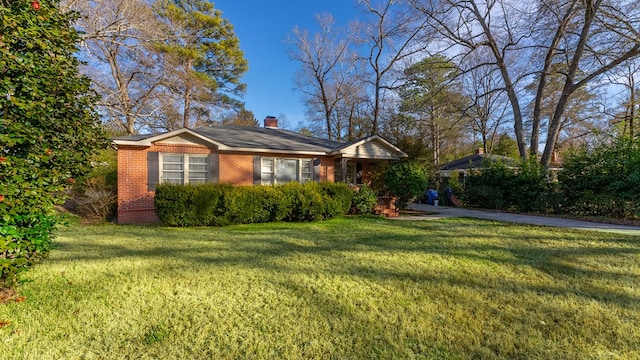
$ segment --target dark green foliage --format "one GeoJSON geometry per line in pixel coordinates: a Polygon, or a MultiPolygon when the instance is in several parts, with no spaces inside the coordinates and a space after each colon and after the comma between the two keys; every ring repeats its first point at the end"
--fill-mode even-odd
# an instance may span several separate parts
{"type": "Polygon", "coordinates": [[[2,1],[0,5],[0,268],[0,287],[13,284],[16,274],[47,254],[55,225],[54,206],[62,203],[66,188],[91,169],[89,154],[106,143],[93,109],[96,98],[91,92],[89,80],[78,73],[78,61],[74,56],[79,37],[72,24],[76,16],[73,12],[59,13],[57,1],[42,2],[39,10],[33,9],[28,1],[2,1]]]}
{"type": "Polygon", "coordinates": [[[640,219],[640,143],[627,139],[620,139],[611,144],[601,144],[592,149],[583,148],[568,156],[565,161],[563,170],[558,175],[560,190],[564,196],[563,206],[565,210],[577,215],[589,215],[636,219],[640,219]]]}
{"type": "Polygon", "coordinates": [[[548,180],[545,171],[534,161],[528,160],[520,163],[518,167],[511,166],[499,161],[486,161],[480,170],[471,174],[466,178],[464,199],[466,204],[477,207],[525,212],[535,211],[540,212],[545,212],[549,210],[548,198],[552,188],[551,184],[548,180]]]}
{"type": "Polygon", "coordinates": [[[155,205],[156,213],[160,220],[164,223],[171,226],[196,226],[213,225],[215,226],[226,225],[230,223],[230,211],[227,207],[228,200],[226,198],[232,192],[233,186],[226,184],[177,185],[173,184],[161,184],[156,187],[155,194],[155,205]]]}
{"type": "Polygon", "coordinates": [[[347,213],[351,205],[352,192],[346,184],[320,183],[309,182],[305,184],[292,183],[276,186],[235,187],[227,184],[176,185],[164,184],[157,186],[155,196],[156,213],[162,222],[171,226],[222,226],[231,224],[258,223],[278,221],[315,221],[331,218],[347,213]]]}
{"type": "Polygon", "coordinates": [[[377,202],[377,196],[374,190],[365,184],[362,184],[358,190],[354,192],[353,196],[352,205],[352,212],[359,214],[372,214],[376,208],[377,202]]]}
{"type": "Polygon", "coordinates": [[[283,200],[288,211],[284,220],[293,222],[304,221],[315,221],[322,220],[324,216],[324,212],[327,207],[323,202],[328,200],[328,196],[324,197],[316,183],[298,184],[300,183],[291,182],[277,187],[283,193],[283,200]]]}
{"type": "MultiPolygon", "coordinates": [[[[239,224],[242,223],[260,223],[278,221],[283,220],[287,215],[287,210],[282,201],[282,195],[275,187],[267,186],[258,186],[256,187],[231,187],[225,199],[225,209],[228,211],[229,223],[239,224]]],[[[213,224],[216,225],[225,225],[223,224],[213,224]]]]}
{"type": "Polygon", "coordinates": [[[500,155],[512,158],[519,158],[519,152],[518,148],[517,141],[510,136],[506,133],[503,133],[498,136],[498,138],[491,151],[492,154],[496,155],[500,155]]]}
{"type": "Polygon", "coordinates": [[[397,197],[397,206],[401,209],[406,208],[406,206],[418,196],[424,194],[427,187],[427,174],[423,167],[414,162],[402,162],[389,167],[384,174],[384,183],[387,191],[393,196],[397,197]]]}
{"type": "Polygon", "coordinates": [[[510,191],[511,182],[515,176],[515,172],[507,167],[503,162],[485,162],[482,169],[468,175],[465,181],[465,187],[464,200],[467,205],[478,207],[496,209],[503,209],[507,208],[507,195],[504,193],[510,191]]]}
{"type": "Polygon", "coordinates": [[[326,212],[332,217],[342,215],[348,212],[352,206],[352,202],[357,193],[347,185],[342,183],[337,183],[324,182],[320,183],[317,183],[323,193],[328,196],[330,200],[327,206],[326,212]]]}

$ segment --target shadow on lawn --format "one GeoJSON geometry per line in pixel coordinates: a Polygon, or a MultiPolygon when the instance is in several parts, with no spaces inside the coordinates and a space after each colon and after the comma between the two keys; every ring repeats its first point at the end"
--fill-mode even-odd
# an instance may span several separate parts
{"type": "MultiPolygon", "coordinates": [[[[256,268],[283,273],[297,274],[312,271],[321,271],[324,275],[350,276],[376,282],[395,284],[405,282],[443,284],[515,294],[532,292],[553,295],[572,295],[626,307],[636,308],[640,297],[624,291],[607,288],[601,281],[618,282],[624,285],[615,288],[633,287],[640,279],[639,275],[624,271],[627,265],[637,263],[637,257],[640,252],[640,240],[629,236],[599,233],[597,242],[587,233],[564,231],[535,227],[536,232],[527,232],[526,227],[482,221],[437,221],[412,223],[374,220],[351,223],[352,227],[339,231],[320,223],[309,228],[308,224],[285,224],[268,227],[269,231],[259,226],[243,226],[224,228],[181,229],[157,227],[95,227],[89,234],[69,234],[82,238],[73,242],[57,242],[56,256],[46,261],[53,262],[98,261],[117,258],[144,258],[158,261],[149,266],[149,271],[162,271],[163,260],[183,261],[196,268],[225,267],[256,268]],[[500,279],[491,274],[474,275],[464,272],[464,265],[456,264],[451,273],[435,271],[426,265],[444,259],[496,266],[502,271],[516,272],[520,269],[535,269],[549,277],[544,283],[533,284],[512,278],[500,279]],[[407,266],[400,261],[396,267],[381,266],[375,259],[392,254],[422,256],[425,262],[407,266]],[[115,234],[124,240],[114,244],[103,240],[115,234]],[[353,254],[370,254],[375,260],[359,259],[353,254]],[[286,259],[313,257],[302,264],[286,259]],[[570,245],[558,247],[556,242],[566,243],[571,240],[570,245]]],[[[295,283],[286,283],[282,286],[300,292],[295,283]]]]}

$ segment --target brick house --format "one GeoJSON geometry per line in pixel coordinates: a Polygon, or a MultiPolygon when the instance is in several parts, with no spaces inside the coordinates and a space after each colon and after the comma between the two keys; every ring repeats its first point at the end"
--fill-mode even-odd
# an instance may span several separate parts
{"type": "Polygon", "coordinates": [[[118,151],[118,224],[158,222],[154,209],[154,190],[156,184],[164,182],[184,184],[188,183],[221,182],[237,185],[276,184],[294,181],[300,182],[315,181],[344,182],[357,184],[369,182],[370,171],[372,163],[399,159],[407,156],[404,152],[377,135],[346,143],[325,140],[278,128],[276,118],[266,117],[263,128],[254,127],[220,126],[192,129],[185,128],[165,133],[120,137],[113,139],[118,151]]]}

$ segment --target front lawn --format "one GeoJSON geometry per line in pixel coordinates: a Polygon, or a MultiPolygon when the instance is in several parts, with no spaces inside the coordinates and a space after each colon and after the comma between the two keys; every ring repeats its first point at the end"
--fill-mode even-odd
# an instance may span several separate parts
{"type": "Polygon", "coordinates": [[[640,239],[629,236],[516,225],[465,219],[415,222],[355,217],[317,223],[244,225],[221,228],[180,228],[117,226],[79,226],[61,229],[50,258],[21,276],[20,294],[27,299],[0,306],[0,358],[5,359],[264,359],[432,358],[457,359],[617,359],[640,358],[640,239]]]}

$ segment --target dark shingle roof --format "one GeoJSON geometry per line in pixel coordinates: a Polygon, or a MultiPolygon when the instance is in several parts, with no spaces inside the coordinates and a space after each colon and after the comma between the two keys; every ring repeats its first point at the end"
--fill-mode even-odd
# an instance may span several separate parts
{"type": "Polygon", "coordinates": [[[119,137],[112,139],[119,146],[148,146],[157,141],[162,141],[166,139],[187,134],[218,145],[219,149],[227,151],[282,153],[313,154],[328,155],[332,154],[349,153],[351,147],[356,147],[369,142],[376,141],[378,146],[387,150],[368,152],[372,149],[363,149],[365,158],[376,159],[401,158],[408,156],[390,143],[376,135],[346,143],[313,137],[287,130],[275,128],[270,128],[231,126],[224,125],[191,129],[180,129],[170,132],[119,137]]]}
{"type": "Polygon", "coordinates": [[[113,138],[111,139],[113,140],[138,141],[153,137],[161,134],[163,133],[153,133],[149,134],[135,135],[121,136],[113,138]]]}
{"type": "Polygon", "coordinates": [[[507,164],[512,164],[516,163],[516,160],[505,156],[488,154],[474,154],[445,164],[439,169],[444,170],[457,170],[479,168],[483,166],[483,161],[487,160],[490,161],[501,161],[507,164]]]}
{"type": "Polygon", "coordinates": [[[282,129],[252,127],[230,126],[213,126],[215,127],[198,128],[193,130],[201,135],[205,136],[217,142],[233,148],[258,149],[263,149],[289,151],[317,151],[328,152],[344,144],[341,143],[308,136],[298,133],[282,129]]]}

